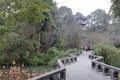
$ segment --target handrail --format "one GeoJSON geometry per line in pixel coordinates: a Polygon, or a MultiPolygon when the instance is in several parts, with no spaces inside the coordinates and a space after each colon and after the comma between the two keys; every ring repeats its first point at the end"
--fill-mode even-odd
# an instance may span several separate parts
{"type": "Polygon", "coordinates": [[[59,68],[61,69],[57,69],[48,73],[38,76],[28,79],[29,80],[44,80],[44,79],[53,77],[53,75],[61,73],[66,71],[66,69],[64,68],[59,68]]]}
{"type": "Polygon", "coordinates": [[[59,59],[57,60],[58,64],[59,67],[57,68],[65,67],[64,66],[64,65],[61,60],[62,59],[59,59]]]}
{"type": "Polygon", "coordinates": [[[75,55],[70,55],[71,57],[59,59],[57,61],[58,65],[57,69],[50,72],[46,73],[42,75],[37,76],[29,79],[27,80],[42,80],[46,79],[51,80],[57,80],[53,78],[55,77],[54,76],[58,74],[59,74],[58,77],[58,79],[62,80],[66,80],[66,70],[65,65],[68,64],[72,63],[77,61],[77,56],[75,55]]]}
{"type": "Polygon", "coordinates": [[[92,61],[98,64],[102,65],[108,68],[110,68],[116,71],[119,71],[120,73],[120,68],[115,67],[107,64],[96,61],[92,61]]]}
{"type": "Polygon", "coordinates": [[[92,58],[92,68],[97,70],[98,72],[101,71],[106,75],[109,75],[110,76],[112,80],[118,80],[118,75],[120,72],[120,68],[115,67],[107,64],[103,63],[103,59],[105,59],[101,56],[98,56],[90,54],[89,57],[91,60],[92,58]]]}

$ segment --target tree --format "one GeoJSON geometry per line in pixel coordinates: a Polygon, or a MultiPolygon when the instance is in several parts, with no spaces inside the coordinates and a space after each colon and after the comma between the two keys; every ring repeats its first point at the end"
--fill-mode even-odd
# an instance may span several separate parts
{"type": "Polygon", "coordinates": [[[79,48],[83,45],[81,45],[83,40],[84,40],[85,36],[82,34],[84,34],[84,30],[83,32],[79,26],[71,26],[71,27],[66,29],[66,31],[63,35],[63,40],[64,44],[63,42],[65,49],[74,48],[79,48]]]}
{"type": "Polygon", "coordinates": [[[89,22],[88,26],[89,25],[88,27],[90,27],[90,30],[95,31],[100,31],[98,32],[105,31],[106,31],[107,27],[109,24],[110,20],[110,16],[107,14],[106,14],[104,10],[98,9],[96,10],[89,15],[88,17],[89,21],[89,22]]]}
{"type": "Polygon", "coordinates": [[[120,18],[120,0],[111,0],[112,2],[111,10],[113,13],[115,17],[120,18]]]}
{"type": "Polygon", "coordinates": [[[52,7],[54,4],[53,0],[6,0],[4,1],[3,2],[4,8],[0,8],[2,9],[2,12],[4,12],[4,16],[6,23],[7,26],[15,26],[16,30],[17,28],[17,33],[21,34],[26,35],[33,40],[37,41],[38,43],[38,54],[40,51],[40,40],[41,32],[46,30],[47,28],[48,30],[47,26],[50,21],[51,16],[50,11],[52,7]],[[23,30],[24,29],[26,30],[23,30]]]}
{"type": "Polygon", "coordinates": [[[9,22],[9,25],[11,21],[13,25],[14,23],[14,25],[18,23],[16,22],[27,22],[33,25],[35,25],[41,22],[44,18],[43,12],[48,12],[52,5],[53,5],[53,1],[51,0],[47,1],[47,0],[46,1],[42,0],[20,0],[22,1],[16,0],[4,0],[1,4],[4,6],[1,6],[1,10],[3,10],[0,12],[4,12],[4,18],[5,16],[6,20],[10,20],[10,22],[8,21],[6,22],[9,22]]]}
{"type": "Polygon", "coordinates": [[[71,9],[65,6],[63,6],[59,8],[58,13],[59,21],[58,19],[59,25],[61,27],[58,28],[59,32],[58,31],[60,38],[59,36],[60,43],[59,44],[63,46],[65,49],[74,48],[79,48],[83,37],[82,35],[82,31],[80,27],[75,25],[75,21],[74,16],[71,9]]]}
{"type": "Polygon", "coordinates": [[[114,17],[113,17],[111,22],[112,22],[108,27],[108,29],[107,27],[110,37],[110,39],[112,43],[114,46],[119,48],[120,46],[120,34],[119,36],[120,32],[120,21],[114,17]]]}
{"type": "Polygon", "coordinates": [[[61,19],[61,23],[63,24],[67,24],[67,26],[73,25],[74,23],[74,18],[72,12],[73,11],[69,8],[65,6],[61,6],[63,7],[60,7],[58,12],[61,19]]]}
{"type": "Polygon", "coordinates": [[[97,43],[107,44],[111,44],[110,35],[106,32],[102,33],[96,32],[88,32],[86,38],[86,39],[92,43],[92,45],[99,44],[97,43]]]}

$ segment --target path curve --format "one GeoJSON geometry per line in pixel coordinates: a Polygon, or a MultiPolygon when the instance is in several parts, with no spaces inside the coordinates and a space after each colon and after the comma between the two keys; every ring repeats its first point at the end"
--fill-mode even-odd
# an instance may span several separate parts
{"type": "Polygon", "coordinates": [[[81,54],[77,59],[79,60],[77,62],[66,66],[66,73],[67,79],[65,80],[111,80],[109,76],[105,76],[101,73],[103,72],[98,72],[94,70],[96,69],[92,69],[91,66],[91,61],[88,57],[90,53],[91,52],[83,52],[83,54],[81,54]]]}

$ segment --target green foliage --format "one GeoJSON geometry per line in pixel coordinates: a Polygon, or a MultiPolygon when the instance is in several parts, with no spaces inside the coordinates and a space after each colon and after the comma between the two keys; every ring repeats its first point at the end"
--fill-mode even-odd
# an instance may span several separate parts
{"type": "Polygon", "coordinates": [[[30,24],[35,25],[39,23],[43,20],[44,20],[44,17],[43,12],[48,12],[49,10],[52,6],[54,4],[52,0],[47,1],[41,0],[7,0],[6,2],[6,0],[1,3],[2,4],[3,2],[3,6],[4,6],[6,7],[1,10],[3,11],[5,15],[4,16],[7,24],[10,24],[15,25],[17,23],[24,22],[28,22],[30,24]],[[9,9],[8,7],[9,5],[9,9]]]}
{"type": "Polygon", "coordinates": [[[117,53],[117,50],[114,46],[105,44],[96,44],[94,47],[94,53],[98,55],[101,55],[106,58],[106,54],[107,55],[114,53],[117,53]]]}
{"type": "Polygon", "coordinates": [[[114,53],[110,55],[108,55],[106,59],[108,64],[118,67],[120,67],[120,53],[114,53]]]}
{"type": "Polygon", "coordinates": [[[111,19],[109,15],[107,14],[106,13],[104,10],[98,9],[96,10],[89,15],[88,16],[88,17],[90,21],[88,22],[91,22],[87,25],[90,25],[87,27],[90,27],[91,32],[92,31],[97,31],[98,33],[98,31],[101,32],[108,30],[107,29],[108,23],[109,25],[110,19],[111,19]]]}
{"type": "MultiPolygon", "coordinates": [[[[57,65],[57,59],[60,59],[61,58],[69,57],[70,54],[74,54],[74,53],[77,53],[80,54],[81,53],[81,50],[80,49],[76,49],[76,48],[75,49],[69,49],[67,51],[61,50],[58,51],[59,52],[59,54],[57,54],[57,56],[54,57],[53,59],[51,59],[51,61],[49,62],[49,65],[51,65],[51,66],[56,66],[57,65]]],[[[54,48],[53,50],[56,52],[54,49],[56,49],[54,48]]],[[[57,49],[57,48],[56,48],[57,49]]]]}
{"type": "Polygon", "coordinates": [[[25,38],[25,37],[13,32],[8,32],[10,33],[5,33],[5,34],[1,36],[0,43],[0,54],[2,59],[0,59],[1,60],[3,60],[0,62],[4,61],[8,63],[6,64],[10,64],[10,61],[15,60],[19,63],[22,63],[18,60],[22,60],[23,59],[23,55],[24,57],[27,53],[30,54],[34,52],[36,48],[34,45],[35,45],[35,43],[25,38]]]}
{"type": "Polygon", "coordinates": [[[4,16],[3,18],[3,13],[0,13],[0,26],[4,25],[5,23],[4,16]]]}
{"type": "Polygon", "coordinates": [[[48,55],[49,53],[49,56],[52,60],[52,58],[57,56],[59,53],[58,49],[55,47],[51,47],[47,52],[48,55]]]}
{"type": "Polygon", "coordinates": [[[75,49],[68,49],[67,51],[64,51],[64,50],[58,50],[57,48],[53,47],[52,49],[49,49],[52,50],[51,52],[53,53],[57,53],[56,56],[53,57],[53,59],[51,59],[51,61],[49,62],[49,65],[51,65],[51,66],[56,66],[57,65],[57,59],[60,59],[61,58],[69,57],[70,54],[78,53],[79,54],[81,53],[81,50],[80,49],[76,49],[76,48],[75,49]],[[57,49],[57,50],[56,49],[57,49]],[[58,53],[57,52],[58,52],[58,53]]]}
{"type": "MultiPolygon", "coordinates": [[[[10,65],[11,60],[15,60],[19,65],[23,64],[28,65],[38,65],[45,64],[56,65],[56,60],[59,58],[61,58],[69,56],[69,52],[70,53],[78,52],[78,50],[76,49],[68,51],[68,52],[66,55],[63,47],[64,43],[59,41],[60,33],[58,28],[56,27],[60,26],[59,27],[64,23],[59,23],[59,20],[65,21],[65,25],[66,24],[70,25],[74,23],[73,21],[73,17],[71,9],[66,7],[62,7],[58,10],[53,0],[0,0],[0,65],[10,65]],[[59,18],[63,15],[65,15],[64,18],[60,19],[59,18]],[[58,42],[58,44],[57,48],[51,46],[55,46],[57,44],[58,42]],[[64,14],[68,13],[67,14],[67,15],[64,14]],[[59,44],[60,42],[60,46],[59,44]]],[[[75,42],[78,44],[76,41],[75,42]]]]}
{"type": "Polygon", "coordinates": [[[1,46],[2,49],[1,50],[0,48],[1,52],[9,54],[13,53],[24,54],[28,51],[29,52],[34,51],[34,45],[30,42],[32,41],[27,40],[25,37],[13,32],[9,33],[6,33],[6,34],[2,36],[1,43],[0,42],[1,46]]]}
{"type": "Polygon", "coordinates": [[[63,7],[60,7],[58,12],[61,17],[62,15],[62,19],[61,20],[65,22],[65,24],[66,22],[68,26],[74,23],[74,19],[73,21],[74,18],[72,12],[73,11],[69,8],[65,6],[61,6],[63,7]]]}
{"type": "Polygon", "coordinates": [[[120,0],[112,0],[112,7],[111,8],[114,14],[114,16],[120,18],[120,0]]]}
{"type": "Polygon", "coordinates": [[[44,65],[48,64],[52,66],[54,66],[58,63],[55,61],[59,58],[61,58],[65,57],[64,51],[59,51],[56,47],[52,47],[45,53],[40,53],[38,54],[34,53],[36,54],[32,54],[25,60],[27,61],[26,64],[33,65],[44,65]]]}
{"type": "Polygon", "coordinates": [[[7,27],[9,26],[0,26],[0,36],[5,35],[3,34],[8,33],[12,31],[15,31],[14,27],[9,27],[11,26],[7,27]]]}
{"type": "Polygon", "coordinates": [[[18,54],[8,54],[10,55],[6,54],[0,54],[0,65],[11,65],[11,61],[16,60],[14,61],[18,61],[19,58],[20,60],[20,55],[18,54]]]}
{"type": "MultiPolygon", "coordinates": [[[[57,41],[56,33],[53,34],[50,32],[57,32],[55,31],[54,31],[56,26],[55,21],[53,18],[55,18],[55,15],[51,14],[54,13],[54,9],[52,12],[52,7],[55,6],[56,6],[53,1],[54,0],[6,0],[0,0],[0,64],[9,64],[10,60],[17,60],[15,61],[19,64],[31,65],[48,64],[48,62],[54,58],[58,54],[58,50],[53,48],[50,49],[49,50],[50,47],[54,45],[55,41],[57,41]],[[47,53],[33,54],[37,52],[37,48],[44,48],[43,52],[47,50],[45,49],[48,49],[47,53]],[[48,43],[50,40],[51,42],[49,45],[49,47],[47,46],[44,47],[44,42],[43,45],[41,40],[42,40],[46,41],[43,39],[48,39],[48,43]],[[44,32],[48,34],[51,33],[50,35],[47,35],[47,36],[42,34],[42,32],[44,32]],[[52,39],[50,39],[49,40],[49,36],[51,37],[52,35],[52,39]],[[11,26],[13,27],[10,27],[11,26]],[[41,44],[38,44],[39,43],[41,44]]],[[[42,51],[38,50],[38,53],[42,51]]],[[[46,42],[45,44],[47,44],[46,42]]]]}
{"type": "Polygon", "coordinates": [[[76,48],[74,49],[68,49],[65,54],[70,54],[79,53],[80,55],[81,51],[81,50],[76,48]]]}
{"type": "Polygon", "coordinates": [[[40,53],[40,56],[38,53],[39,63],[40,64],[48,64],[49,60],[51,60],[49,56],[49,54],[45,53],[40,53]]]}
{"type": "Polygon", "coordinates": [[[58,63],[57,62],[58,57],[53,58],[49,63],[48,62],[49,66],[57,66],[58,63]]]}
{"type": "Polygon", "coordinates": [[[26,64],[33,65],[44,65],[49,64],[51,66],[56,66],[57,64],[57,59],[67,57],[70,55],[66,54],[65,55],[65,51],[58,50],[56,47],[52,47],[45,53],[33,54],[29,56],[26,60],[27,61],[26,64]]]}
{"type": "Polygon", "coordinates": [[[0,65],[7,65],[8,64],[8,60],[7,62],[8,58],[8,55],[6,54],[1,54],[0,57],[0,65]]]}
{"type": "Polygon", "coordinates": [[[30,56],[28,60],[30,61],[28,61],[29,65],[38,65],[40,58],[39,60],[38,56],[34,55],[33,54],[31,58],[30,56]]]}
{"type": "Polygon", "coordinates": [[[97,55],[103,56],[104,58],[105,63],[115,66],[119,67],[120,65],[119,60],[120,62],[119,57],[120,59],[120,54],[118,52],[117,48],[115,48],[115,47],[111,45],[102,44],[98,44],[94,46],[94,54],[97,55]]]}
{"type": "Polygon", "coordinates": [[[110,39],[113,45],[118,48],[120,47],[120,34],[119,36],[120,32],[120,21],[117,19],[113,17],[112,22],[113,23],[108,26],[108,30],[110,37],[110,39]]]}
{"type": "Polygon", "coordinates": [[[69,56],[69,54],[65,54],[65,51],[63,50],[59,50],[59,54],[52,59],[49,63],[50,66],[57,66],[57,59],[59,59],[64,58],[69,56]]]}

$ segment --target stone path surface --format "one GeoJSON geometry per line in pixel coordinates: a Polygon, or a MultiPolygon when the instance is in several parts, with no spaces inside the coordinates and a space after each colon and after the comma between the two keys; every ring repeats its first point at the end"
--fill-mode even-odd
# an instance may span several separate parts
{"type": "Polygon", "coordinates": [[[94,69],[91,68],[91,61],[88,57],[88,55],[91,53],[89,52],[82,52],[84,53],[80,55],[77,59],[78,61],[77,62],[66,66],[66,76],[67,76],[66,80],[111,80],[109,76],[105,76],[101,73],[103,72],[98,72],[94,69]]]}

